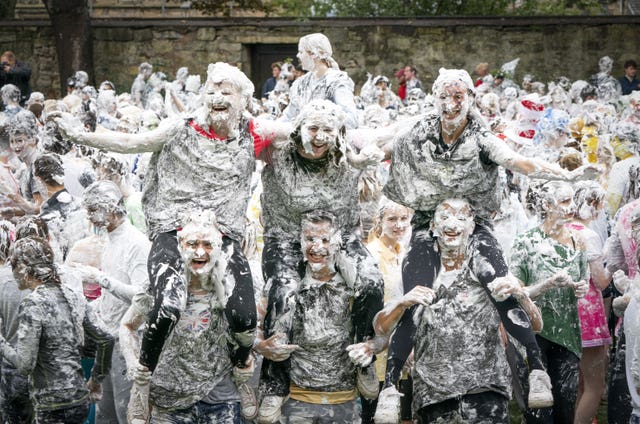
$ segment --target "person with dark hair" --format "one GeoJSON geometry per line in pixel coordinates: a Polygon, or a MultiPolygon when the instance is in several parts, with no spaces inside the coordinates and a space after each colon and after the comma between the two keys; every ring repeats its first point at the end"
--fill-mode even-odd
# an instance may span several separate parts
{"type": "Polygon", "coordinates": [[[416,67],[412,65],[408,65],[404,67],[404,72],[407,94],[411,90],[415,88],[422,89],[422,84],[418,77],[418,72],[416,67]]]}
{"type": "MultiPolygon", "coordinates": [[[[15,227],[8,221],[0,221],[0,333],[5,335],[8,343],[15,347],[17,341],[18,319],[19,306],[23,299],[28,295],[28,291],[19,289],[13,276],[10,264],[10,248],[15,238],[15,227]]],[[[3,359],[0,363],[0,422],[14,424],[30,423],[33,418],[33,406],[29,396],[29,388],[28,379],[19,373],[13,364],[3,359]]]]}
{"type": "Polygon", "coordinates": [[[0,57],[0,88],[8,84],[12,84],[18,87],[20,91],[20,105],[24,105],[25,101],[29,98],[31,91],[30,81],[31,75],[31,68],[27,63],[17,60],[16,55],[11,51],[5,51],[0,57]]]}
{"type": "Polygon", "coordinates": [[[640,90],[640,79],[639,81],[636,74],[637,70],[637,65],[636,61],[632,60],[628,60],[624,62],[624,75],[618,80],[622,89],[622,94],[625,95],[631,94],[632,91],[636,91],[640,90]]]}
{"type": "Polygon", "coordinates": [[[358,323],[351,310],[360,289],[354,280],[357,276],[339,265],[342,239],[339,220],[330,212],[315,210],[303,216],[301,222],[300,248],[306,265],[306,271],[292,299],[294,309],[290,338],[296,348],[290,353],[290,397],[283,406],[284,423],[329,422],[339,424],[350,424],[355,422],[355,404],[357,395],[359,368],[368,365],[379,349],[366,342],[358,343],[356,334],[358,323]]]}
{"type": "Polygon", "coordinates": [[[262,89],[261,96],[262,102],[268,99],[270,93],[273,91],[280,76],[282,66],[279,62],[275,62],[271,64],[272,76],[267,79],[264,84],[262,89]]]}
{"type": "Polygon", "coordinates": [[[13,364],[21,374],[30,375],[31,393],[35,410],[35,422],[50,423],[83,423],[89,411],[89,401],[99,396],[101,389],[100,384],[109,369],[114,339],[104,330],[96,324],[92,309],[80,294],[73,291],[63,283],[51,248],[46,240],[36,237],[27,237],[16,242],[12,248],[11,261],[14,276],[20,289],[28,289],[32,292],[21,302],[16,347],[12,346],[0,335],[0,351],[5,359],[13,364]],[[97,356],[91,379],[86,384],[82,372],[80,352],[86,340],[93,340],[97,345],[97,356]]]}
{"type": "Polygon", "coordinates": [[[86,217],[79,202],[66,190],[64,183],[65,172],[61,158],[53,153],[46,153],[39,156],[34,163],[34,176],[42,181],[47,190],[47,200],[41,205],[40,215],[45,221],[62,252],[64,260],[68,251],[75,242],[86,236],[86,217]]]}
{"type": "MultiPolygon", "coordinates": [[[[309,211],[323,209],[335,215],[343,238],[342,247],[357,274],[354,284],[357,288],[352,310],[356,342],[372,342],[374,331],[372,324],[373,317],[383,306],[383,281],[375,262],[361,241],[359,231],[358,177],[363,173],[363,166],[354,166],[345,133],[346,115],[340,106],[328,100],[317,100],[307,103],[296,116],[295,128],[287,142],[269,147],[262,180],[264,188],[262,195],[265,245],[262,260],[268,304],[264,321],[264,340],[259,333],[254,349],[265,357],[262,367],[261,388],[265,394],[259,412],[259,423],[272,423],[277,421],[290,387],[286,371],[287,363],[271,354],[288,340],[293,322],[292,300],[300,283],[303,272],[299,267],[303,254],[299,239],[302,217],[309,211]]],[[[358,377],[361,394],[371,399],[377,395],[378,386],[374,367],[361,367],[358,377]]]]}

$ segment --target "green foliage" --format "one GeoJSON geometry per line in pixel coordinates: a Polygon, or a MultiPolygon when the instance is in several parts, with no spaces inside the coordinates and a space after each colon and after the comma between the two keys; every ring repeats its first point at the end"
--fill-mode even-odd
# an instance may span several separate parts
{"type": "Polygon", "coordinates": [[[573,15],[577,14],[588,15],[603,13],[603,9],[598,0],[338,0],[194,0],[193,7],[208,14],[229,16],[232,9],[259,12],[272,16],[307,18],[312,17],[386,17],[449,16],[490,16],[573,15]]]}
{"type": "Polygon", "coordinates": [[[260,12],[269,13],[274,9],[269,0],[194,0],[192,3],[192,7],[209,15],[220,16],[230,16],[233,9],[234,10],[256,11],[260,12]]]}

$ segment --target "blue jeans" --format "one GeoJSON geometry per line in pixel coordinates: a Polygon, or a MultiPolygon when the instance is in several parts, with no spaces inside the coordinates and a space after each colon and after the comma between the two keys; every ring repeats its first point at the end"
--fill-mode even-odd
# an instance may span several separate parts
{"type": "Polygon", "coordinates": [[[233,402],[214,404],[210,404],[200,401],[190,407],[181,410],[162,412],[153,408],[151,419],[151,424],[243,424],[239,402],[233,402]]]}
{"type": "Polygon", "coordinates": [[[632,414],[629,421],[629,424],[640,424],[640,416],[638,415],[632,414]]]}

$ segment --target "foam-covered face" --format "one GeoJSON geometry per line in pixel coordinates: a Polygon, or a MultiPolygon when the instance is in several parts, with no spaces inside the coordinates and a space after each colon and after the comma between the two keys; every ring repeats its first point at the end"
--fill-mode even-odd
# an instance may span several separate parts
{"type": "Polygon", "coordinates": [[[317,223],[308,223],[303,227],[301,244],[304,257],[314,273],[326,270],[335,271],[335,258],[339,248],[339,239],[330,222],[321,222],[317,223]]]}
{"type": "Polygon", "coordinates": [[[297,56],[304,71],[312,71],[315,67],[315,63],[310,51],[300,44],[299,44],[297,56]]]}
{"type": "Polygon", "coordinates": [[[433,233],[438,239],[438,244],[445,249],[459,249],[465,247],[467,242],[475,227],[473,215],[471,210],[467,202],[460,200],[447,200],[440,204],[436,209],[433,221],[433,233]]]}
{"type": "Polygon", "coordinates": [[[394,242],[399,242],[407,233],[410,222],[409,210],[407,208],[400,206],[394,206],[385,210],[381,222],[381,227],[382,235],[394,242]]]}
{"type": "Polygon", "coordinates": [[[595,193],[584,201],[578,210],[577,214],[579,218],[588,221],[596,218],[599,214],[600,210],[602,206],[602,198],[595,193]]]}
{"type": "Polygon", "coordinates": [[[35,149],[36,143],[36,138],[25,134],[17,134],[10,137],[10,147],[19,158],[23,161],[31,155],[35,149]]]}
{"type": "Polygon", "coordinates": [[[218,230],[212,227],[204,227],[197,225],[189,224],[182,229],[180,233],[180,251],[188,274],[192,274],[201,276],[210,274],[215,265],[216,259],[219,257],[221,249],[221,236],[218,230]]]}
{"type": "Polygon", "coordinates": [[[325,156],[329,150],[335,147],[339,132],[338,123],[338,119],[334,116],[320,112],[312,114],[301,124],[300,131],[303,149],[305,153],[313,158],[319,158],[325,156]]]}
{"type": "Polygon", "coordinates": [[[547,214],[547,218],[561,224],[569,221],[574,217],[576,210],[576,205],[574,201],[574,190],[568,185],[562,185],[556,189],[552,197],[551,201],[543,202],[547,214]]]}
{"type": "Polygon", "coordinates": [[[471,100],[468,94],[467,87],[461,82],[454,81],[450,83],[445,83],[436,95],[435,105],[441,116],[443,126],[459,125],[467,116],[471,105],[471,100]]]}
{"type": "MultiPolygon", "coordinates": [[[[223,123],[227,123],[229,120],[234,121],[238,121],[244,109],[243,100],[241,92],[232,82],[226,79],[215,79],[208,79],[204,88],[204,102],[209,111],[209,118],[210,122],[214,127],[223,123]]],[[[234,122],[230,122],[229,126],[233,125],[234,122]]]]}
{"type": "Polygon", "coordinates": [[[109,225],[111,220],[112,214],[109,207],[105,204],[94,203],[86,206],[87,213],[87,217],[94,226],[98,228],[107,228],[109,225]]]}

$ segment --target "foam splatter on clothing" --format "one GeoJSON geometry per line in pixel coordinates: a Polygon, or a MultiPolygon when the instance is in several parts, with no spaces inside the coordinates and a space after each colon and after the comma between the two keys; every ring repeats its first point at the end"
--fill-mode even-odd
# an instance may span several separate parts
{"type": "Polygon", "coordinates": [[[161,151],[154,153],[149,164],[143,200],[144,209],[150,235],[172,231],[179,227],[181,215],[193,210],[211,209],[217,214],[219,228],[224,234],[239,241],[244,237],[245,215],[250,195],[250,185],[251,175],[255,167],[254,144],[247,119],[240,124],[240,132],[236,138],[224,140],[210,139],[199,134],[185,119],[183,125],[174,125],[174,133],[169,136],[161,151]]]}
{"type": "Polygon", "coordinates": [[[296,297],[292,342],[301,347],[291,354],[291,368],[290,375],[292,383],[303,388],[326,392],[346,391],[355,389],[355,366],[349,358],[346,347],[353,343],[354,337],[350,306],[354,296],[354,291],[338,273],[330,281],[324,282],[306,276],[302,281],[296,297]]]}
{"type": "Polygon", "coordinates": [[[394,144],[389,179],[383,190],[384,194],[392,200],[417,211],[414,220],[419,217],[418,211],[427,213],[435,211],[437,205],[447,198],[466,198],[473,208],[477,218],[490,222],[492,214],[500,209],[500,196],[498,188],[498,165],[503,165],[516,154],[509,149],[506,144],[480,125],[474,118],[469,117],[469,121],[461,135],[453,145],[448,146],[441,141],[441,126],[439,114],[430,114],[415,124],[408,134],[396,140],[394,144]]]}
{"type": "MultiPolygon", "coordinates": [[[[547,235],[539,228],[535,228],[519,236],[516,240],[512,249],[510,264],[510,271],[528,286],[536,284],[552,276],[561,270],[565,270],[574,281],[587,280],[589,276],[587,257],[585,252],[559,243],[547,235]]],[[[535,300],[541,311],[544,327],[539,336],[565,347],[579,357],[581,353],[581,334],[577,303],[573,288],[569,287],[551,289],[535,300]]]]}
{"type": "Polygon", "coordinates": [[[34,401],[36,410],[56,410],[80,405],[86,402],[88,394],[81,365],[81,350],[86,337],[98,343],[97,355],[92,374],[93,380],[100,383],[109,371],[113,346],[113,339],[106,330],[100,327],[91,306],[86,304],[84,297],[69,288],[51,283],[46,283],[39,286],[24,299],[20,307],[17,345],[15,350],[0,345],[6,359],[13,363],[21,373],[30,375],[31,395],[34,401]]]}
{"type": "Polygon", "coordinates": [[[417,411],[423,407],[468,394],[489,391],[497,392],[508,398],[511,392],[509,367],[506,360],[506,353],[499,334],[500,318],[497,310],[492,304],[487,292],[476,276],[474,260],[470,260],[458,271],[440,272],[434,286],[438,299],[430,306],[417,308],[414,317],[417,328],[414,351],[415,363],[412,373],[414,387],[413,398],[413,410],[417,411]]]}

